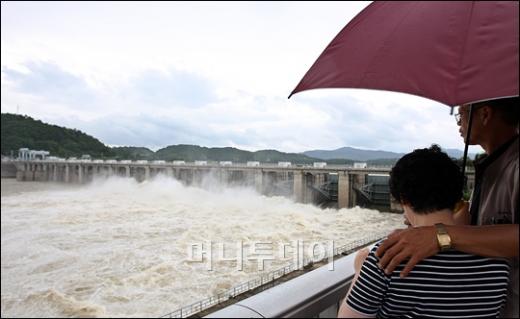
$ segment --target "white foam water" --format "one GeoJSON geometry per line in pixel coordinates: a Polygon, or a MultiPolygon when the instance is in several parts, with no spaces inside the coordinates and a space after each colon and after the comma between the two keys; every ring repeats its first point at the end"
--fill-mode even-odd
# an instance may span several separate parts
{"type": "Polygon", "coordinates": [[[157,317],[200,299],[222,292],[239,283],[256,278],[262,273],[279,268],[288,262],[279,252],[281,245],[297,241],[334,243],[336,247],[365,237],[374,232],[388,231],[402,227],[402,216],[360,208],[344,209],[321,209],[311,205],[298,204],[287,198],[261,196],[251,189],[226,187],[212,183],[205,188],[187,187],[172,178],[158,177],[151,181],[137,183],[133,179],[113,178],[95,181],[87,185],[78,185],[15,181],[2,178],[1,212],[1,317],[157,317]],[[242,270],[237,270],[237,261],[219,260],[217,248],[212,249],[212,270],[208,271],[207,246],[198,246],[208,241],[225,246],[224,256],[237,257],[237,246],[241,241],[244,246],[242,270]],[[250,253],[256,242],[271,243],[273,260],[266,260],[264,270],[258,270],[260,262],[250,253]],[[202,262],[198,257],[201,250],[206,249],[206,257],[202,262]]]}

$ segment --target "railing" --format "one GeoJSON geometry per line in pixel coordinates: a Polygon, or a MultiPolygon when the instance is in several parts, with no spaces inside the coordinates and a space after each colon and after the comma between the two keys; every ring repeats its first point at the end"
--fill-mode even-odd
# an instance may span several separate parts
{"type": "MultiPolygon", "coordinates": [[[[183,318],[188,317],[233,298],[241,294],[252,290],[272,282],[294,271],[302,268],[292,262],[284,267],[270,272],[266,275],[260,277],[240,284],[224,292],[208,298],[200,300],[169,313],[162,316],[162,318],[183,318]]],[[[351,254],[360,248],[376,241],[387,235],[384,233],[378,233],[336,248],[334,250],[334,256],[351,254]]],[[[309,258],[303,261],[303,268],[313,264],[309,258]]],[[[291,282],[299,281],[301,277],[297,277],[281,285],[291,282]]],[[[330,274],[325,267],[321,267],[315,270],[320,270],[330,274]]],[[[347,277],[341,276],[345,283],[348,279],[347,277]]],[[[286,291],[285,294],[290,295],[294,291],[286,291]]],[[[330,258],[332,256],[325,256],[322,261],[330,258]]],[[[265,287],[264,290],[272,287],[265,287]]],[[[278,302],[283,304],[283,302],[279,301],[278,302]]]]}

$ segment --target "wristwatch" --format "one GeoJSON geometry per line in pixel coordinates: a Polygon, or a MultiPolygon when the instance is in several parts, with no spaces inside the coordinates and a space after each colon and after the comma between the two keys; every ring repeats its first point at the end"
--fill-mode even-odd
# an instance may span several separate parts
{"type": "Polygon", "coordinates": [[[444,251],[451,249],[451,239],[443,223],[437,223],[436,225],[435,223],[438,244],[441,252],[444,251]]]}

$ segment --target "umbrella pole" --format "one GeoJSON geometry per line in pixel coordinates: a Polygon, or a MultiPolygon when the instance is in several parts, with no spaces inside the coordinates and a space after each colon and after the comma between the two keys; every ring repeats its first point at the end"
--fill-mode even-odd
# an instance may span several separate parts
{"type": "Polygon", "coordinates": [[[467,179],[465,175],[466,164],[467,160],[467,156],[470,138],[472,123],[473,117],[472,119],[473,108],[473,104],[469,104],[469,116],[468,127],[466,135],[464,152],[462,166],[462,175],[464,176],[464,180],[463,191],[466,186],[467,180],[467,179]]]}

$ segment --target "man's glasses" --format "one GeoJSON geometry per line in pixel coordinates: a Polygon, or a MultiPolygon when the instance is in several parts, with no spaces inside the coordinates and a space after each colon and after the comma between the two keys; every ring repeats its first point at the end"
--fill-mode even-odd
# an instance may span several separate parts
{"type": "MultiPolygon", "coordinates": [[[[461,113],[456,113],[455,115],[454,113],[456,124],[459,126],[461,126],[462,122],[462,118],[461,113]]],[[[473,112],[474,112],[480,108],[486,105],[487,104],[476,104],[474,105],[473,106],[473,112]]],[[[468,114],[468,112],[465,112],[464,115],[467,116],[468,114]]]]}

